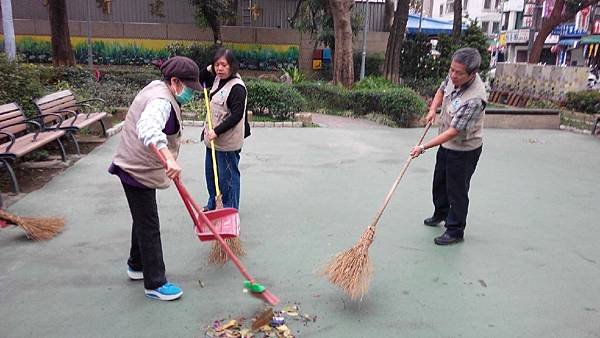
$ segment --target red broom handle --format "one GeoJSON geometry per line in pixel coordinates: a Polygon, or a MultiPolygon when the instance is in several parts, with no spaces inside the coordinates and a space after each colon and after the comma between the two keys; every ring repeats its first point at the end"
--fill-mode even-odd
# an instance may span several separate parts
{"type": "MultiPolygon", "coordinates": [[[[199,206],[193,199],[181,182],[178,176],[173,180],[182,199],[196,226],[199,227],[197,216],[194,214],[194,210],[201,217],[203,222],[207,225],[222,247],[226,252],[237,267],[240,272],[246,279],[252,283],[256,283],[251,276],[220,235],[216,230],[212,222],[208,219],[199,206]]],[[[164,166],[166,167],[166,160],[163,155],[156,147],[155,145],[150,145],[151,149],[156,155],[164,166]]]]}

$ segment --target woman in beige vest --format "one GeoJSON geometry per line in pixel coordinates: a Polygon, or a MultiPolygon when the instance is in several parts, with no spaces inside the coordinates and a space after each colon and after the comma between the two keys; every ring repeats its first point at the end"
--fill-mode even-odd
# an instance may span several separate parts
{"type": "Polygon", "coordinates": [[[180,105],[189,102],[193,97],[193,90],[200,91],[199,68],[193,60],[183,57],[172,57],[161,66],[163,81],[153,81],[140,91],[134,99],[128,111],[121,134],[120,143],[108,172],[120,178],[126,195],[133,221],[127,274],[132,280],[144,280],[145,294],[150,298],[164,300],[173,300],[182,296],[182,289],[166,280],[165,273],[156,198],[156,189],[166,189],[170,184],[171,180],[179,176],[182,169],[176,161],[179,150],[182,124],[180,105]],[[166,159],[166,170],[151,150],[150,145],[156,146],[166,159]]]}
{"type": "Polygon", "coordinates": [[[207,123],[203,134],[204,142],[207,148],[205,158],[205,174],[209,197],[205,210],[214,210],[216,206],[216,187],[215,189],[211,153],[211,140],[214,141],[220,188],[224,206],[239,209],[240,187],[240,175],[239,166],[240,154],[245,137],[251,135],[246,113],[247,93],[245,84],[238,73],[239,63],[233,53],[227,49],[220,49],[216,51],[211,65],[201,71],[200,79],[206,86],[210,87],[210,105],[214,129],[209,129],[207,123]]]}

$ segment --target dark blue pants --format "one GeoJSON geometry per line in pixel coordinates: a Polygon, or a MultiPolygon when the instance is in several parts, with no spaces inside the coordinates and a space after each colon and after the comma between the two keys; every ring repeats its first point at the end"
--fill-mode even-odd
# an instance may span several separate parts
{"type": "Polygon", "coordinates": [[[451,236],[462,238],[466,224],[468,210],[469,200],[468,194],[470,186],[470,180],[476,168],[482,149],[481,147],[471,151],[456,151],[447,149],[440,146],[437,152],[432,192],[433,194],[433,201],[435,208],[434,217],[445,219],[447,231],[451,236]]]}
{"type": "MultiPolygon", "coordinates": [[[[216,156],[218,172],[219,186],[221,192],[224,207],[239,209],[240,187],[240,172],[238,167],[240,158],[240,150],[235,151],[216,151],[216,156]]],[[[207,147],[205,159],[205,172],[207,188],[209,193],[209,197],[207,205],[207,209],[214,210],[216,207],[216,191],[214,179],[211,149],[207,147]]]]}
{"type": "Polygon", "coordinates": [[[165,275],[165,265],[163,259],[159,220],[156,199],[156,190],[154,189],[135,187],[122,183],[126,195],[133,221],[131,237],[131,242],[130,255],[127,263],[132,270],[139,271],[143,271],[144,281],[144,287],[147,289],[155,289],[163,285],[167,282],[165,275]]]}

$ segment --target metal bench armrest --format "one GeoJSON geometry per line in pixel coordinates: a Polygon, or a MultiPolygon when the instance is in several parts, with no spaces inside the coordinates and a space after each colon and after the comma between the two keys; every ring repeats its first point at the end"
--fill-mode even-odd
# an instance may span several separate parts
{"type": "Polygon", "coordinates": [[[0,134],[3,134],[9,137],[11,141],[11,142],[8,146],[5,151],[6,152],[10,151],[11,147],[14,145],[16,137],[15,138],[14,134],[5,131],[1,131],[0,129],[0,134]]]}
{"type": "Polygon", "coordinates": [[[86,110],[88,111],[84,112],[79,112],[85,114],[86,114],[86,119],[89,118],[90,114],[92,114],[94,111],[94,107],[88,104],[84,103],[79,103],[75,105],[79,107],[84,107],[88,108],[86,110]]]}
{"type": "Polygon", "coordinates": [[[102,108],[104,109],[106,105],[106,101],[100,98],[91,98],[93,99],[88,99],[80,101],[78,101],[74,104],[79,105],[85,103],[91,102],[98,101],[102,103],[102,108]]]}

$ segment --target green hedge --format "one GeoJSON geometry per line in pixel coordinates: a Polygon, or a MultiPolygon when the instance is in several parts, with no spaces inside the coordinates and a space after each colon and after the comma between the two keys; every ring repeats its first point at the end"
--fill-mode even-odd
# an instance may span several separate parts
{"type": "Polygon", "coordinates": [[[389,117],[401,127],[408,127],[411,121],[421,116],[426,111],[427,106],[424,100],[412,89],[405,87],[399,87],[395,88],[378,90],[357,90],[351,92],[351,98],[352,110],[356,113],[360,114],[375,113],[383,114],[389,117]]]}
{"type": "Polygon", "coordinates": [[[36,115],[36,108],[32,101],[32,97],[38,97],[44,94],[44,87],[40,79],[40,71],[35,65],[27,64],[22,64],[14,62],[9,62],[4,54],[0,54],[0,72],[2,75],[0,78],[0,105],[15,102],[20,105],[28,116],[36,115]]]}
{"type": "Polygon", "coordinates": [[[589,114],[595,114],[600,113],[600,92],[596,91],[585,91],[581,92],[568,92],[566,98],[565,106],[572,110],[589,114]]]}
{"type": "Polygon", "coordinates": [[[252,111],[255,115],[264,115],[269,114],[277,118],[286,118],[291,116],[295,113],[301,111],[306,105],[306,101],[295,88],[288,84],[274,83],[275,82],[248,79],[246,82],[248,94],[248,98],[247,109],[252,111]]]}
{"type": "Polygon", "coordinates": [[[375,89],[385,89],[397,87],[390,81],[381,76],[369,76],[364,78],[364,79],[360,81],[355,83],[353,87],[354,90],[375,89]]]}
{"type": "Polygon", "coordinates": [[[306,99],[306,105],[305,109],[314,111],[323,109],[334,112],[349,109],[350,106],[349,101],[349,91],[342,87],[321,82],[303,82],[301,83],[294,84],[294,88],[299,91],[302,96],[306,99]]]}

